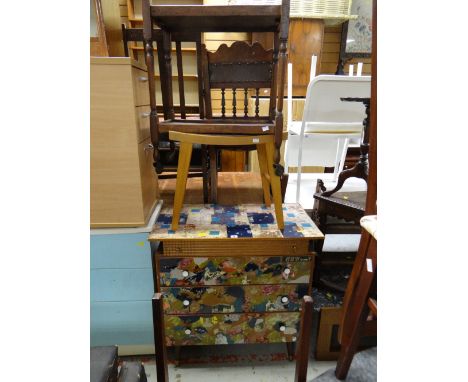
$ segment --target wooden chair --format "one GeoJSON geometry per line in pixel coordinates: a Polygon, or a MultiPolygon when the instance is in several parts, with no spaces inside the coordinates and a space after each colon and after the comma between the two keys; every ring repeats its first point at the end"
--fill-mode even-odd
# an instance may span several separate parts
{"type": "Polygon", "coordinates": [[[361,219],[361,225],[363,230],[359,249],[347,287],[343,304],[343,313],[342,322],[339,333],[339,339],[341,347],[340,353],[335,371],[335,374],[338,379],[345,379],[362,335],[368,322],[369,312],[373,317],[377,317],[376,287],[377,277],[377,216],[366,216],[361,219]]]}
{"type": "MultiPolygon", "coordinates": [[[[212,134],[218,136],[218,141],[211,141],[214,147],[220,145],[225,146],[222,134],[245,135],[250,137],[250,147],[240,147],[243,149],[255,147],[256,137],[265,135],[273,137],[273,150],[271,154],[275,177],[280,177],[285,170],[280,164],[280,149],[283,137],[283,119],[282,115],[287,43],[289,23],[289,0],[283,0],[282,5],[185,6],[157,5],[150,5],[148,0],[143,0],[143,10],[145,49],[148,72],[152,69],[153,61],[151,35],[154,25],[160,26],[163,35],[162,49],[158,48],[158,57],[161,50],[165,61],[159,65],[164,67],[164,75],[170,80],[172,70],[170,50],[171,35],[186,30],[194,34],[207,32],[274,32],[274,48],[266,51],[258,42],[251,45],[245,42],[236,42],[230,47],[223,45],[214,53],[208,52],[202,47],[202,73],[198,77],[203,79],[199,92],[200,106],[200,119],[179,119],[175,117],[172,95],[172,81],[168,80],[163,90],[164,121],[158,122],[154,94],[150,94],[152,139],[155,148],[154,157],[155,163],[159,161],[158,141],[160,135],[173,131],[194,134],[212,134]],[[259,98],[261,89],[268,89],[270,102],[267,116],[259,116],[259,98]],[[221,89],[221,115],[214,115],[211,103],[211,89],[221,89]],[[232,91],[232,115],[226,116],[226,91],[232,91]],[[249,98],[252,93],[255,98],[255,108],[254,115],[249,115],[249,98]]],[[[216,189],[216,176],[211,168],[211,188],[213,195],[216,189]]],[[[149,76],[150,93],[154,87],[151,74],[149,76]]],[[[270,178],[270,184],[276,184],[276,179],[270,178]]],[[[282,216],[277,221],[282,228],[282,216]]],[[[236,139],[229,142],[235,143],[236,139]]]]}

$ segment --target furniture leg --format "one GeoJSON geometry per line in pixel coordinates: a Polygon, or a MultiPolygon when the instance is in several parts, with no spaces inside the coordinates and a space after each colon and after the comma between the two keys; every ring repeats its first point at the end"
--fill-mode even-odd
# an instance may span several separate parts
{"type": "Polygon", "coordinates": [[[209,146],[210,166],[210,202],[216,205],[217,201],[217,155],[217,151],[215,146],[209,146]]]}
{"type": "Polygon", "coordinates": [[[270,183],[267,178],[268,174],[268,165],[267,156],[266,152],[265,145],[256,145],[257,152],[262,183],[263,192],[264,196],[264,201],[265,205],[270,206],[271,204],[270,187],[270,183]]]}
{"type": "Polygon", "coordinates": [[[156,362],[156,368],[157,382],[169,382],[168,372],[167,365],[167,356],[165,340],[164,321],[164,313],[163,308],[162,293],[155,293],[152,300],[153,320],[154,338],[156,362]]]}
{"type": "Polygon", "coordinates": [[[362,268],[360,278],[357,284],[350,302],[349,303],[350,309],[346,310],[346,317],[344,317],[341,344],[340,354],[335,371],[335,376],[341,380],[345,379],[348,373],[350,366],[359,344],[363,327],[367,319],[369,311],[368,303],[369,295],[372,285],[375,281],[376,267],[375,268],[376,259],[377,241],[371,240],[367,254],[367,259],[371,259],[372,263],[372,271],[368,271],[367,268],[362,268]]]}
{"type": "Polygon", "coordinates": [[[177,230],[179,223],[180,213],[183,204],[187,180],[191,157],[192,149],[192,143],[186,142],[181,142],[180,144],[177,173],[176,186],[173,209],[172,224],[171,226],[172,230],[177,230]]]}
{"type": "Polygon", "coordinates": [[[269,142],[264,145],[266,150],[267,156],[268,170],[270,178],[270,181],[275,209],[276,218],[278,227],[280,230],[284,230],[284,221],[282,207],[281,191],[280,176],[277,175],[275,171],[274,162],[275,147],[273,142],[269,142]]]}
{"type": "Polygon", "coordinates": [[[292,342],[286,342],[287,352],[289,362],[294,360],[294,343],[292,342]]]}
{"type": "Polygon", "coordinates": [[[175,361],[175,366],[179,366],[180,364],[180,359],[181,351],[182,347],[180,346],[175,346],[175,356],[174,363],[175,361]]]}
{"type": "Polygon", "coordinates": [[[312,328],[313,301],[311,297],[306,295],[303,298],[300,327],[299,337],[297,343],[296,359],[295,382],[306,382],[308,365],[311,332],[312,328]]]}
{"type": "Polygon", "coordinates": [[[289,177],[289,173],[286,173],[282,175],[281,180],[281,188],[282,200],[284,203],[285,195],[286,191],[289,177]]]}
{"type": "Polygon", "coordinates": [[[203,200],[205,204],[209,202],[209,186],[208,181],[209,183],[208,164],[208,153],[207,149],[205,145],[201,145],[201,163],[202,167],[203,187],[203,200]]]}

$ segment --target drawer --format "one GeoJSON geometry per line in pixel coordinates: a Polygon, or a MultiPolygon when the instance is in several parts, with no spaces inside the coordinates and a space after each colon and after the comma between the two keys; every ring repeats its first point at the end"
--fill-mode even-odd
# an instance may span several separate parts
{"type": "Polygon", "coordinates": [[[139,143],[146,139],[150,137],[150,106],[140,106],[135,108],[136,112],[138,131],[138,141],[139,143]]]}
{"type": "Polygon", "coordinates": [[[167,346],[189,345],[239,344],[250,343],[263,343],[294,342],[296,339],[300,318],[300,312],[294,313],[265,313],[201,315],[177,316],[165,316],[165,328],[166,342],[167,346]]]}
{"type": "Polygon", "coordinates": [[[302,297],[307,294],[308,288],[308,284],[278,284],[274,285],[254,285],[242,286],[238,285],[230,286],[197,287],[185,288],[160,288],[164,295],[164,309],[166,314],[206,314],[229,313],[299,311],[302,297]]]}
{"type": "Polygon", "coordinates": [[[135,98],[135,106],[149,105],[149,95],[148,76],[147,72],[136,68],[132,67],[132,73],[134,86],[135,98]]]}
{"type": "Polygon", "coordinates": [[[308,284],[313,264],[313,256],[281,256],[267,257],[263,256],[253,257],[248,256],[242,257],[213,257],[194,257],[182,258],[160,257],[159,262],[159,270],[160,286],[195,286],[228,285],[267,284],[283,284],[287,283],[308,284]]]}

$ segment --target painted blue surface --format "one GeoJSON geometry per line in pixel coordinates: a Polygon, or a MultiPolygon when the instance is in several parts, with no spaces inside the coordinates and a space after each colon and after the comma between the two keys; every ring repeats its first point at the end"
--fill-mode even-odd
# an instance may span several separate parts
{"type": "Polygon", "coordinates": [[[91,346],[118,345],[130,345],[153,344],[151,301],[153,294],[153,282],[150,245],[147,239],[149,233],[123,233],[119,234],[91,235],[90,243],[90,260],[91,268],[90,272],[91,328],[91,346]]]}
{"type": "Polygon", "coordinates": [[[122,345],[136,345],[153,344],[154,339],[153,335],[152,318],[151,301],[128,301],[126,302],[97,302],[91,303],[91,346],[122,345]]]}
{"type": "Polygon", "coordinates": [[[90,277],[91,301],[123,301],[146,300],[151,300],[153,293],[153,285],[152,270],[149,268],[141,269],[91,269],[90,277]]]}
{"type": "Polygon", "coordinates": [[[121,234],[99,235],[92,235],[90,240],[91,264],[91,269],[100,268],[151,268],[150,245],[148,241],[148,233],[138,233],[134,234],[121,234]]]}

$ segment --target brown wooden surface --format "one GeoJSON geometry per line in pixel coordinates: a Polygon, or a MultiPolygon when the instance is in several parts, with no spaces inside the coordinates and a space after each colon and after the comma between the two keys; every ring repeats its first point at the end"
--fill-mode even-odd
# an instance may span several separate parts
{"type": "Polygon", "coordinates": [[[317,338],[316,347],[315,359],[320,361],[331,360],[337,360],[340,351],[335,351],[331,350],[331,345],[333,329],[334,326],[338,326],[341,324],[342,312],[343,311],[341,307],[323,307],[320,311],[320,318],[317,338]]]}
{"type": "MultiPolygon", "coordinates": [[[[218,172],[218,203],[222,205],[232,205],[250,203],[263,203],[263,193],[261,179],[259,173],[243,172],[245,173],[233,172],[218,172]]],[[[203,183],[201,178],[188,178],[185,196],[185,204],[198,204],[203,203],[203,183]]],[[[175,179],[165,179],[159,181],[160,197],[164,201],[164,205],[171,205],[173,201],[175,190],[175,179]]]]}
{"type": "Polygon", "coordinates": [[[104,21],[102,9],[101,0],[91,0],[91,12],[94,12],[95,16],[96,24],[96,28],[98,36],[92,36],[90,40],[90,56],[109,56],[109,52],[104,21]]]}

